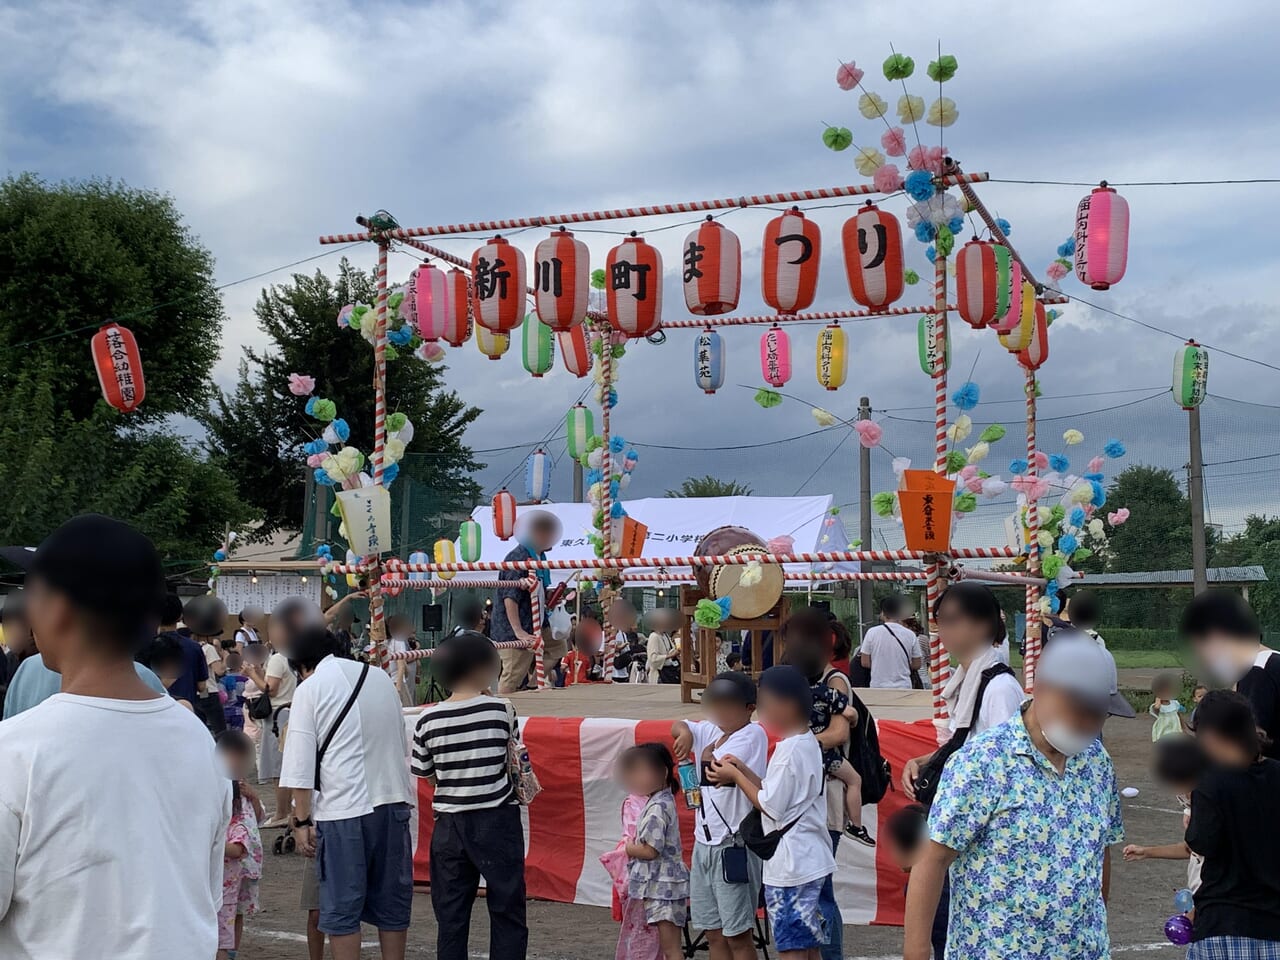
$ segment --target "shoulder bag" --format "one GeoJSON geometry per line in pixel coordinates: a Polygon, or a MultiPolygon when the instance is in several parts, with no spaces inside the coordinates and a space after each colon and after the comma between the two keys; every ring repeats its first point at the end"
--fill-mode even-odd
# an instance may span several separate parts
{"type": "MultiPolygon", "coordinates": [[[[924,689],[923,681],[919,674],[919,671],[911,667],[912,656],[907,646],[888,623],[885,627],[895,639],[907,658],[908,671],[912,689],[924,689]]],[[[912,634],[913,642],[918,643],[918,639],[912,634]]]]}
{"type": "Polygon", "coordinates": [[[916,801],[927,806],[931,805],[936,795],[937,787],[944,768],[950,757],[962,747],[967,740],[971,729],[980,713],[986,689],[989,683],[994,677],[1004,673],[1013,674],[1012,670],[1007,664],[997,663],[982,671],[981,678],[968,726],[956,730],[948,741],[940,747],[920,769],[915,786],[916,801]]]}
{"type": "Polygon", "coordinates": [[[354,705],[362,688],[370,668],[367,662],[362,667],[359,677],[350,695],[323,741],[317,748],[315,763],[314,790],[318,792],[321,788],[321,762],[334,737],[354,705]]]}
{"type": "Polygon", "coordinates": [[[510,724],[510,735],[507,747],[507,769],[513,792],[518,803],[523,806],[528,806],[541,793],[542,788],[533,770],[528,751],[520,738],[518,724],[514,706],[508,701],[507,705],[510,724]]]}

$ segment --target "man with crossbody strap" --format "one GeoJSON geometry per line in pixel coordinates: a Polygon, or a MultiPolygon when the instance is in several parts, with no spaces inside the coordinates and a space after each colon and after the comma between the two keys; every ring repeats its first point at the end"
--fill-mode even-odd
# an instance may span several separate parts
{"type": "Polygon", "coordinates": [[[913,679],[921,665],[921,657],[916,653],[918,641],[914,634],[901,623],[904,608],[902,598],[893,595],[883,599],[880,604],[881,624],[867,630],[860,648],[861,664],[871,671],[870,687],[875,688],[913,689],[913,679]]]}
{"type": "Polygon", "coordinates": [[[289,733],[285,746],[280,784],[293,790],[294,830],[302,853],[318,858],[320,918],[319,929],[330,937],[335,960],[355,960],[359,957],[361,922],[377,927],[384,960],[403,960],[412,899],[412,849],[410,829],[413,795],[407,762],[408,750],[399,696],[387,673],[334,655],[334,638],[320,627],[303,629],[291,642],[292,659],[304,677],[293,696],[289,733]]]}

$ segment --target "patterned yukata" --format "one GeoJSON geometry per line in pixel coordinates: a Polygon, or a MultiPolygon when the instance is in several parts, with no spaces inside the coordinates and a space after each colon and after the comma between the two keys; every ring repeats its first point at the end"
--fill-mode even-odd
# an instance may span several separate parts
{"type": "MultiPolygon", "coordinates": [[[[825,732],[829,727],[834,717],[843,715],[850,705],[850,699],[846,695],[822,682],[812,685],[813,703],[810,714],[809,724],[811,732],[816,735],[825,732]]],[[[822,754],[824,771],[829,775],[834,775],[846,759],[844,753],[838,748],[824,748],[822,754]]]]}
{"type": "Polygon", "coordinates": [[[1009,957],[1084,960],[1106,960],[1111,956],[1106,911],[1101,894],[1103,855],[1107,847],[1123,840],[1119,796],[1112,761],[1099,740],[1067,761],[1061,775],[1031,741],[1021,713],[969,741],[945,766],[929,820],[931,839],[959,853],[950,870],[951,894],[947,955],[972,960],[1005,960],[1009,957]]]}
{"type": "Polygon", "coordinates": [[[259,907],[259,887],[263,854],[257,817],[251,802],[242,796],[239,809],[234,812],[227,829],[226,842],[244,845],[246,853],[238,859],[224,858],[224,869],[222,903],[218,912],[219,950],[235,950],[235,919],[237,915],[250,916],[256,913],[259,907]]]}
{"type": "Polygon", "coordinates": [[[645,922],[652,925],[664,920],[682,928],[688,918],[689,872],[683,860],[678,816],[673,795],[669,789],[663,789],[649,798],[637,821],[635,842],[648,844],[658,851],[659,856],[652,860],[631,859],[628,865],[628,898],[643,901],[645,922]]]}

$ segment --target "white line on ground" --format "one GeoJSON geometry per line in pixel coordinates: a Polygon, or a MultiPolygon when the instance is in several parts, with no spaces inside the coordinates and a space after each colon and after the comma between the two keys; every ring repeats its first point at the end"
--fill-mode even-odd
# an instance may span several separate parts
{"type": "Polygon", "coordinates": [[[1144,809],[1159,812],[1173,814],[1180,814],[1184,811],[1139,804],[1128,803],[1124,806],[1133,808],[1144,809]]]}
{"type": "MultiPolygon", "coordinates": [[[[305,935],[293,932],[265,929],[250,925],[246,931],[253,936],[260,936],[281,941],[305,943],[307,939],[305,935]]],[[[361,948],[375,948],[379,946],[378,941],[362,941],[361,948]]]]}

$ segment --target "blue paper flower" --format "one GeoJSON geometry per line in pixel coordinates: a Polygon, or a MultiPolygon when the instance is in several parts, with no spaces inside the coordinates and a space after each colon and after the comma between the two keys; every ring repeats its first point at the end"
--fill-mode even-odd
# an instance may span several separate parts
{"type": "Polygon", "coordinates": [[[967,381],[952,396],[952,402],[960,411],[970,411],[978,405],[980,398],[980,388],[975,382],[967,381]]]}
{"type": "Polygon", "coordinates": [[[318,398],[314,396],[310,396],[305,403],[304,410],[307,415],[311,415],[313,411],[318,398]]]}
{"type": "Polygon", "coordinates": [[[411,340],[413,335],[412,329],[406,324],[397,329],[388,331],[387,336],[388,342],[393,345],[400,346],[407,345],[411,340]]]}
{"type": "Polygon", "coordinates": [[[626,441],[622,437],[616,436],[612,436],[610,439],[610,451],[615,454],[622,453],[626,447],[626,441]]]}
{"type": "Polygon", "coordinates": [[[616,500],[620,495],[620,486],[619,481],[614,480],[610,482],[609,487],[610,498],[616,500]]]}
{"type": "Polygon", "coordinates": [[[1011,226],[1007,220],[1003,218],[996,218],[996,223],[1005,236],[1007,237],[1011,235],[1011,226]]]}
{"type": "Polygon", "coordinates": [[[926,170],[917,170],[909,173],[904,180],[904,190],[914,200],[920,202],[926,201],[933,197],[936,191],[933,179],[933,174],[926,170]]]}
{"type": "Polygon", "coordinates": [[[219,549],[214,552],[213,557],[214,561],[221,562],[226,560],[227,555],[225,551],[221,549],[219,549]]]}
{"type": "Polygon", "coordinates": [[[716,599],[715,603],[720,607],[722,619],[729,619],[731,608],[731,598],[727,597],[716,599]]]}
{"type": "Polygon", "coordinates": [[[601,470],[593,468],[587,471],[584,478],[588,487],[602,481],[603,477],[601,470]]]}
{"type": "Polygon", "coordinates": [[[1079,528],[1084,525],[1086,518],[1086,514],[1082,507],[1077,506],[1071,510],[1068,516],[1068,521],[1071,526],[1079,528]]]}
{"type": "Polygon", "coordinates": [[[332,486],[336,483],[329,476],[323,468],[318,467],[314,469],[314,478],[317,483],[327,486],[332,486]]]}
{"type": "Polygon", "coordinates": [[[331,426],[341,442],[345,442],[350,437],[350,428],[347,422],[342,418],[335,418],[332,422],[331,426]]]}
{"type": "Polygon", "coordinates": [[[1100,473],[1087,473],[1082,476],[1084,480],[1101,482],[1104,478],[1104,475],[1100,473]]]}
{"type": "Polygon", "coordinates": [[[1070,237],[1057,247],[1057,255],[1064,258],[1073,256],[1075,251],[1076,245],[1074,237],[1070,237]]]}
{"type": "Polygon", "coordinates": [[[1079,542],[1077,537],[1072,534],[1063,534],[1058,541],[1058,549],[1065,555],[1071,555],[1079,548],[1079,542]]]}
{"type": "Polygon", "coordinates": [[[1104,506],[1106,502],[1106,493],[1102,484],[1097,481],[1091,481],[1091,485],[1093,490],[1093,496],[1090,502],[1096,508],[1100,508],[1104,506]]]}
{"type": "Polygon", "coordinates": [[[930,263],[936,263],[936,250],[934,246],[931,245],[926,248],[925,253],[926,257],[930,263]]]}
{"type": "Polygon", "coordinates": [[[1049,456],[1049,468],[1060,473],[1069,470],[1069,460],[1064,454],[1053,454],[1049,456]]]}
{"type": "Polygon", "coordinates": [[[926,244],[932,242],[936,237],[936,229],[932,223],[926,220],[922,220],[915,225],[914,232],[915,236],[918,241],[926,244]]]}
{"type": "Polygon", "coordinates": [[[1126,453],[1126,449],[1123,443],[1117,439],[1111,439],[1105,444],[1103,452],[1108,458],[1117,459],[1123,457],[1126,453]]]}
{"type": "Polygon", "coordinates": [[[304,445],[304,452],[309,455],[314,455],[323,453],[328,449],[328,444],[321,439],[315,439],[304,445]]]}
{"type": "Polygon", "coordinates": [[[393,463],[383,467],[382,486],[387,487],[397,478],[400,468],[400,463],[393,463]]]}
{"type": "Polygon", "coordinates": [[[606,398],[606,405],[611,409],[617,406],[618,395],[616,389],[612,388],[611,387],[606,398]]]}
{"type": "Polygon", "coordinates": [[[1050,598],[1050,613],[1058,613],[1061,609],[1061,602],[1059,597],[1055,595],[1050,598]]]}
{"type": "Polygon", "coordinates": [[[612,504],[611,511],[611,517],[614,519],[621,519],[626,515],[621,503],[616,501],[612,504]]]}
{"type": "Polygon", "coordinates": [[[630,460],[634,462],[638,462],[639,458],[638,452],[633,448],[629,448],[626,453],[625,459],[630,460]]]}
{"type": "Polygon", "coordinates": [[[958,235],[964,230],[965,222],[963,216],[957,215],[948,222],[948,227],[953,235],[958,235]]]}
{"type": "Polygon", "coordinates": [[[1022,475],[1026,474],[1029,468],[1029,463],[1027,459],[1023,458],[1012,459],[1008,468],[1009,473],[1013,475],[1022,475]]]}
{"type": "Polygon", "coordinates": [[[1049,579],[1046,584],[1045,589],[1046,594],[1050,596],[1056,595],[1060,589],[1055,579],[1049,579]]]}

